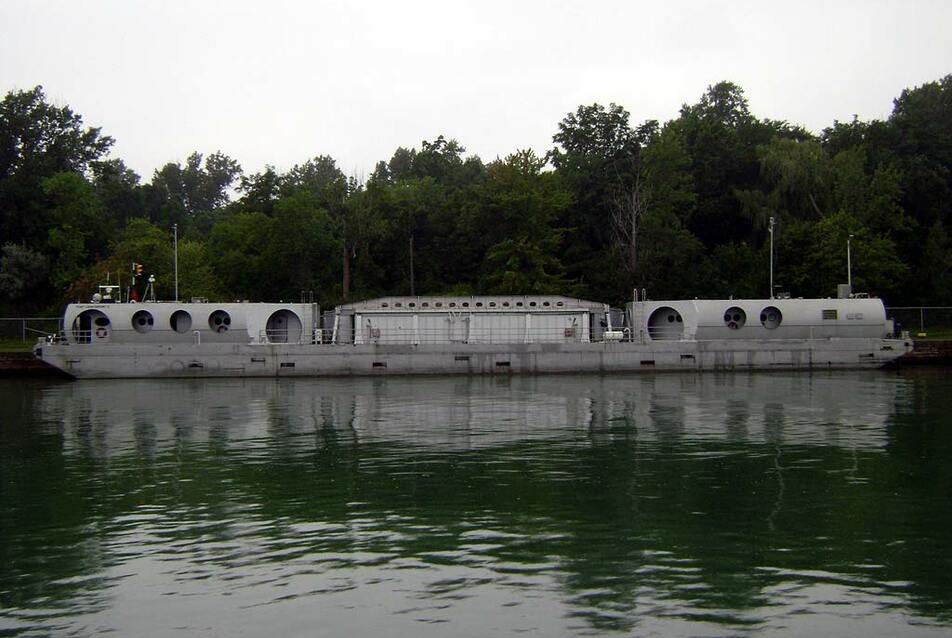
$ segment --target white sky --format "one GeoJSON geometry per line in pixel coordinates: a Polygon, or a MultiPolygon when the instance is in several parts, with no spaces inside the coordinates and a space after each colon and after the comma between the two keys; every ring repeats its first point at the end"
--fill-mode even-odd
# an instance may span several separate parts
{"type": "Polygon", "coordinates": [[[170,161],[182,162],[190,152],[226,152],[250,174],[271,163],[281,171],[321,153],[333,156],[345,173],[366,177],[378,160],[388,160],[397,146],[414,147],[443,133],[487,161],[525,147],[545,153],[561,119],[582,104],[617,102],[631,112],[633,125],[646,119],[671,120],[684,103],[695,103],[709,84],[728,79],[744,88],[753,114],[800,124],[816,132],[838,120],[885,118],[901,90],[952,74],[952,0],[734,2],[549,1],[284,1],[3,0],[0,4],[0,93],[43,85],[50,100],[73,109],[116,140],[113,152],[149,182],[154,169],[170,161]]]}

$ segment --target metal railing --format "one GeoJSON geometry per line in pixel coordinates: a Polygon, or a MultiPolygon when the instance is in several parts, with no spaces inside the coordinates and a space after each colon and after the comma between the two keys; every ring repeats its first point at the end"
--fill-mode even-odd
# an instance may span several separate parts
{"type": "Polygon", "coordinates": [[[307,343],[330,344],[335,343],[377,345],[397,345],[475,343],[574,343],[591,341],[590,335],[580,327],[550,328],[503,328],[497,327],[457,329],[437,328],[433,329],[362,326],[356,330],[338,331],[331,329],[316,330],[312,333],[295,330],[261,330],[254,342],[260,344],[307,343]]]}
{"type": "MultiPolygon", "coordinates": [[[[365,325],[352,329],[298,329],[286,330],[266,329],[248,336],[244,328],[233,328],[224,333],[216,333],[207,328],[180,332],[155,328],[141,336],[151,336],[147,341],[192,342],[236,341],[237,334],[243,334],[251,344],[352,344],[356,342],[364,344],[465,344],[622,342],[639,341],[647,338],[654,340],[679,340],[693,337],[673,333],[666,327],[648,327],[633,333],[626,328],[606,334],[599,331],[593,332],[580,326],[551,327],[515,326],[450,326],[421,328],[365,325]]],[[[60,318],[0,318],[0,340],[32,342],[38,337],[53,336],[52,343],[88,344],[101,341],[103,337],[94,330],[63,330],[60,318]]],[[[916,335],[952,334],[952,306],[887,307],[887,315],[898,323],[897,327],[916,335]]],[[[110,326],[105,340],[133,344],[139,337],[136,331],[128,329],[116,331],[110,326]]]]}
{"type": "Polygon", "coordinates": [[[38,337],[50,335],[62,331],[62,318],[34,317],[0,317],[0,341],[10,341],[33,342],[38,337]]]}
{"type": "Polygon", "coordinates": [[[131,329],[115,330],[110,326],[84,330],[76,329],[37,332],[36,336],[46,337],[48,342],[79,345],[107,342],[133,344],[139,342],[197,343],[234,342],[240,340],[237,335],[245,335],[251,345],[292,344],[335,344],[399,345],[468,343],[474,344],[529,343],[580,343],[594,341],[629,341],[629,333],[620,331],[606,338],[592,338],[587,331],[579,327],[515,329],[498,328],[474,329],[465,332],[442,329],[416,330],[393,328],[364,328],[355,335],[352,330],[317,329],[313,331],[297,329],[289,330],[264,329],[254,336],[248,336],[244,328],[234,328],[222,333],[208,329],[179,332],[170,330],[152,329],[141,333],[131,329]]]}

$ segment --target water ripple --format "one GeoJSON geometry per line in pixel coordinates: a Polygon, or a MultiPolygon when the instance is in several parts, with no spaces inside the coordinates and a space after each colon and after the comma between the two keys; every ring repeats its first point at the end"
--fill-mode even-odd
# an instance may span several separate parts
{"type": "Polygon", "coordinates": [[[952,543],[949,539],[952,435],[934,413],[951,413],[949,380],[874,374],[670,375],[620,377],[133,382],[59,384],[32,388],[27,412],[5,419],[0,438],[0,635],[166,635],[173,633],[324,635],[475,635],[531,633],[537,635],[944,635],[952,625],[952,543]]]}

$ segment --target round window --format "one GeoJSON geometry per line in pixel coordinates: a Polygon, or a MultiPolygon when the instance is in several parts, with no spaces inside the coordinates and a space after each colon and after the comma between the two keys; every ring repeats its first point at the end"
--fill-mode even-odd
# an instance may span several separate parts
{"type": "Polygon", "coordinates": [[[191,315],[186,310],[176,310],[170,317],[170,325],[173,330],[178,333],[186,333],[191,329],[192,321],[191,315]]]}
{"type": "Polygon", "coordinates": [[[743,327],[746,322],[746,314],[744,310],[738,307],[731,307],[726,310],[724,316],[725,325],[730,329],[737,330],[743,327]]]}
{"type": "Polygon", "coordinates": [[[767,329],[776,329],[782,324],[782,314],[780,310],[772,305],[763,309],[760,315],[760,319],[763,326],[767,329]]]}
{"type": "Polygon", "coordinates": [[[132,326],[136,332],[144,334],[152,330],[154,323],[154,319],[151,313],[145,310],[139,310],[132,315],[132,326]]]}
{"type": "Polygon", "coordinates": [[[225,310],[215,310],[209,317],[209,326],[211,330],[220,333],[224,333],[229,329],[231,322],[230,316],[225,310]]]}

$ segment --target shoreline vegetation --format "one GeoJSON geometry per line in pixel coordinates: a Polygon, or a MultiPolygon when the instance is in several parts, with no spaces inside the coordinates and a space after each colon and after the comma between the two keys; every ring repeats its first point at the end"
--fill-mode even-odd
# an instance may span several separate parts
{"type": "Polygon", "coordinates": [[[0,106],[0,316],[57,316],[66,302],[84,300],[106,279],[129,289],[133,262],[145,265],[134,286],[140,298],[151,274],[160,299],[173,297],[172,227],[177,227],[179,299],[294,301],[311,294],[323,306],[390,294],[562,294],[622,304],[636,287],[666,298],[768,297],[769,230],[773,221],[776,291],[807,297],[828,297],[847,279],[847,241],[851,251],[853,289],[883,297],[891,305],[952,305],[952,76],[901,91],[887,120],[835,122],[819,133],[751,114],[742,88],[727,81],[713,85],[669,122],[637,121],[619,104],[580,106],[555,125],[551,150],[520,150],[489,162],[467,153],[459,141],[441,135],[414,148],[398,148],[364,180],[345,175],[331,156],[317,155],[283,173],[271,167],[249,175],[225,152],[193,153],[184,162],[165,164],[146,182],[110,153],[114,140],[67,107],[50,104],[41,87],[7,93],[0,106]]]}

